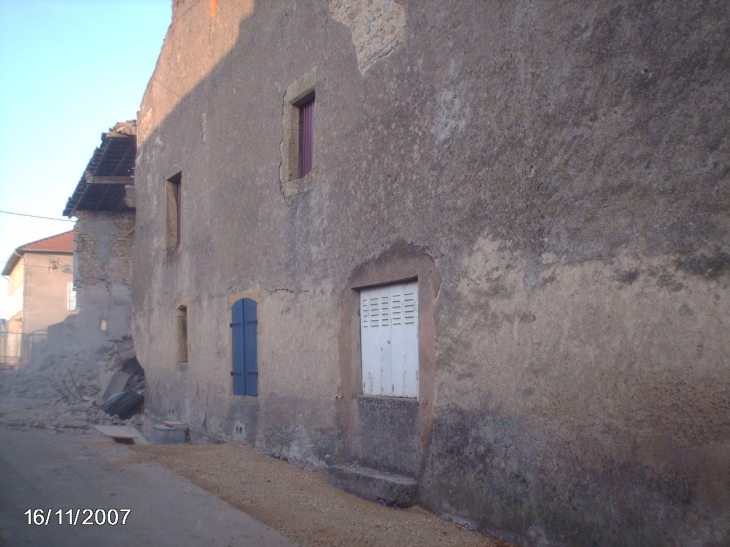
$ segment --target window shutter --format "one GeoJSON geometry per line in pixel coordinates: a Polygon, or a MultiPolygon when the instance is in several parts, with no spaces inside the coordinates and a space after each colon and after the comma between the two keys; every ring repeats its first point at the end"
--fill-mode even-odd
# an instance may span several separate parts
{"type": "Polygon", "coordinates": [[[244,325],[243,300],[238,300],[233,304],[232,311],[232,342],[233,364],[232,368],[233,386],[233,395],[245,395],[244,354],[244,325]]]}
{"type": "Polygon", "coordinates": [[[363,290],[361,296],[362,389],[364,394],[403,397],[418,397],[418,344],[417,281],[363,290]]]}
{"type": "Polygon", "coordinates": [[[315,99],[314,98],[299,106],[299,160],[299,178],[303,177],[311,171],[313,163],[314,133],[315,113],[315,99]]]}
{"type": "Polygon", "coordinates": [[[232,347],[233,361],[231,374],[233,378],[233,394],[254,396],[258,395],[257,339],[257,304],[253,299],[245,298],[235,302],[232,307],[232,347]]]}
{"type": "Polygon", "coordinates": [[[245,394],[251,396],[258,396],[258,391],[257,343],[257,328],[258,324],[257,315],[257,303],[251,299],[247,298],[243,300],[244,340],[244,360],[245,382],[245,394]]]}

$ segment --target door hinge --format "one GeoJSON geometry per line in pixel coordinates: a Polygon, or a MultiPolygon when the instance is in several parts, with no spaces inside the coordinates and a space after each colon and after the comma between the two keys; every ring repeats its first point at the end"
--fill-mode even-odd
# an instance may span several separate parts
{"type": "Polygon", "coordinates": [[[230,327],[232,328],[236,326],[240,326],[241,324],[241,322],[238,322],[234,323],[230,323],[230,327]]]}
{"type": "Polygon", "coordinates": [[[231,376],[241,376],[242,374],[242,372],[239,372],[231,371],[231,376]]]}
{"type": "Polygon", "coordinates": [[[245,322],[248,324],[258,324],[258,320],[252,320],[250,321],[245,322]]]}
{"type": "Polygon", "coordinates": [[[248,371],[247,374],[256,375],[258,375],[258,372],[256,371],[248,371]]]}

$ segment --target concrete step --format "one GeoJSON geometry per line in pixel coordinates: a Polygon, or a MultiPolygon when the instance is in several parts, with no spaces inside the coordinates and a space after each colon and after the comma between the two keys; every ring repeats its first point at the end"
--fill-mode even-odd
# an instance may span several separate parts
{"type": "Polygon", "coordinates": [[[330,466],[327,473],[327,483],[368,500],[384,504],[388,506],[408,507],[416,503],[417,499],[418,483],[414,478],[364,467],[354,466],[330,466]]]}
{"type": "Polygon", "coordinates": [[[189,432],[188,427],[183,424],[180,426],[171,426],[164,424],[155,424],[152,431],[153,435],[152,440],[153,444],[177,444],[189,442],[189,432]]]}

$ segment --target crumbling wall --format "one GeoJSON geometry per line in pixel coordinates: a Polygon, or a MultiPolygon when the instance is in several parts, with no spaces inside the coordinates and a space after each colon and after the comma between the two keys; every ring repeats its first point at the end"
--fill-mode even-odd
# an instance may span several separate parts
{"type": "Polygon", "coordinates": [[[132,251],[135,217],[134,213],[117,213],[86,211],[77,211],[77,221],[75,229],[75,259],[74,282],[77,289],[77,303],[80,317],[76,320],[74,342],[89,351],[95,351],[108,345],[109,340],[131,335],[131,307],[132,251]]]}
{"type": "Polygon", "coordinates": [[[134,213],[124,213],[114,214],[106,212],[78,211],[74,243],[76,259],[75,285],[81,289],[104,283],[130,286],[132,279],[132,245],[134,233],[134,213]]]}

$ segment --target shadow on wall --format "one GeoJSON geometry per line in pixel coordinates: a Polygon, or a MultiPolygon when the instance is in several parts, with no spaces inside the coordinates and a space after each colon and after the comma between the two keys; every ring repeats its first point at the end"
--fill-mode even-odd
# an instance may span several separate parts
{"type": "Polygon", "coordinates": [[[163,48],[155,70],[142,99],[142,106],[138,116],[139,129],[137,137],[139,148],[178,106],[185,97],[206,78],[239,41],[239,34],[242,22],[254,13],[256,0],[245,0],[227,1],[219,3],[215,0],[206,1],[174,0],[172,20],[164,42],[174,42],[178,39],[178,34],[183,31],[177,23],[182,18],[192,21],[198,27],[196,35],[200,36],[199,28],[207,28],[208,42],[197,47],[163,48]],[[187,70],[172,73],[167,71],[161,76],[160,71],[172,64],[188,67],[187,70]]]}

